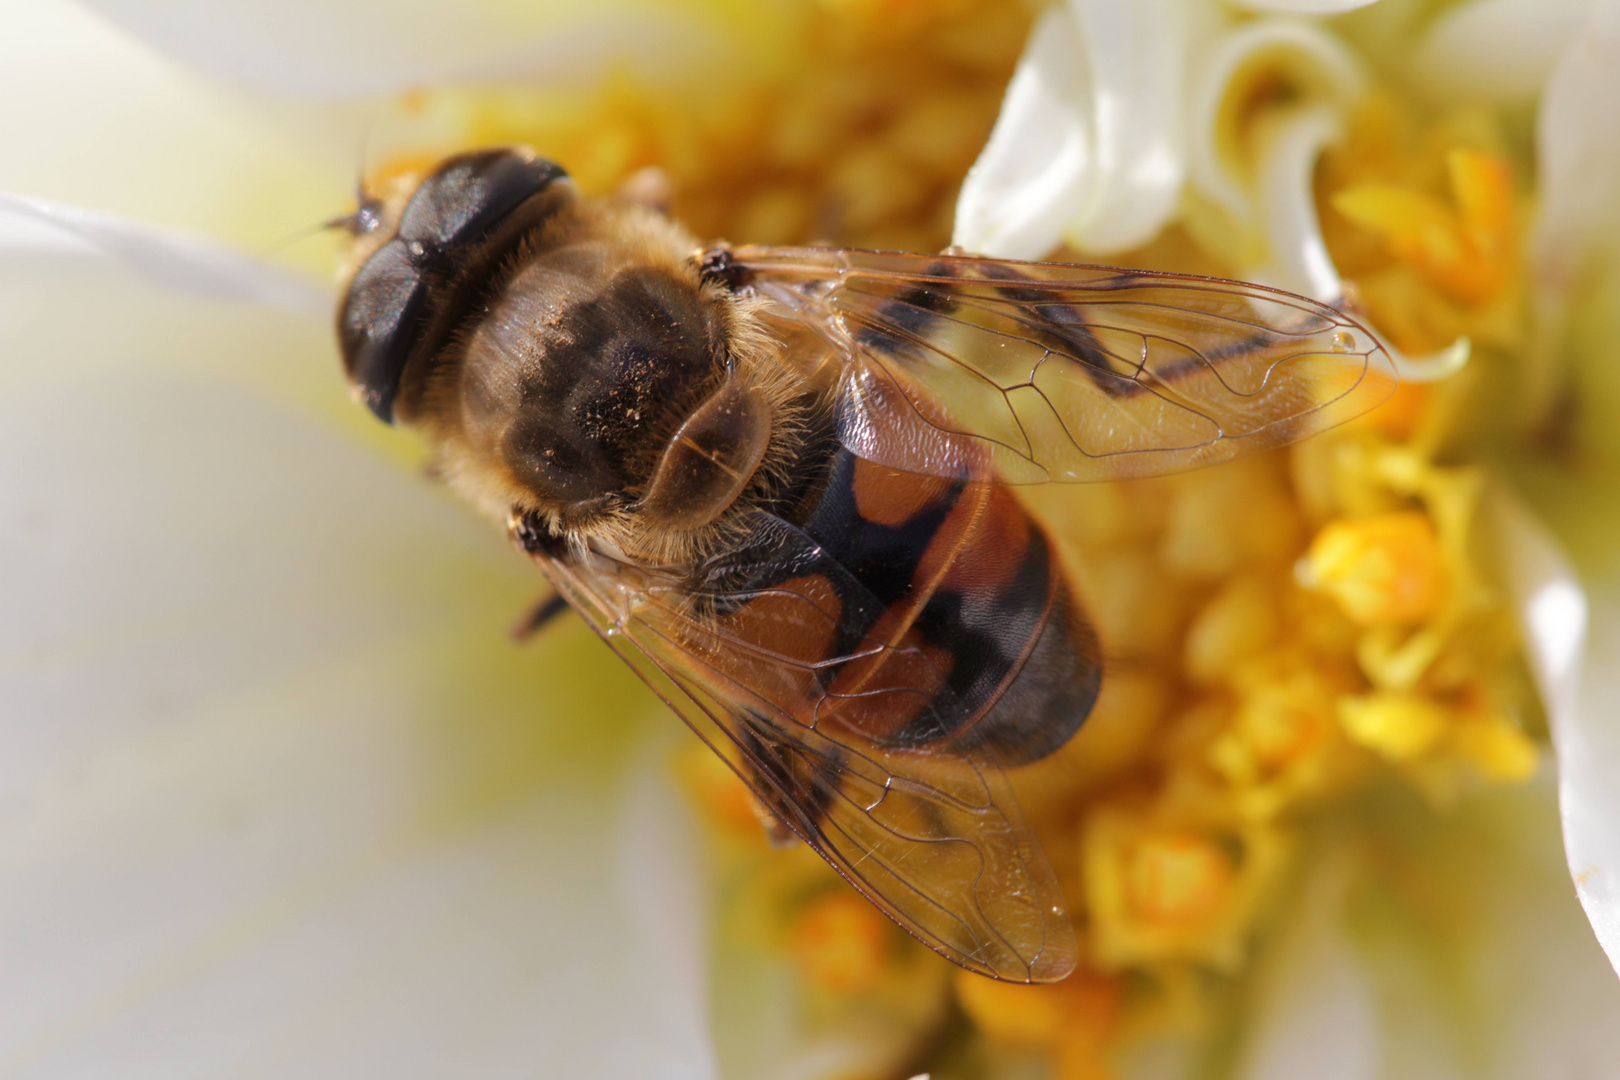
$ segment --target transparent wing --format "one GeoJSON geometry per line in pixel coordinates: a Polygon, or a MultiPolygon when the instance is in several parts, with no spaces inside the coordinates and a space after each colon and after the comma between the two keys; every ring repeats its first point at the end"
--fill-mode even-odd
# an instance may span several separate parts
{"type": "Polygon", "coordinates": [[[1023,982],[1054,981],[1077,965],[1078,944],[1056,879],[1026,824],[1003,771],[985,748],[933,744],[886,745],[863,732],[873,717],[937,710],[941,733],[955,729],[946,715],[954,704],[924,649],[847,634],[847,626],[868,624],[856,609],[876,602],[801,532],[774,518],[754,544],[727,559],[696,586],[590,553],[537,559],[554,584],[616,652],[750,785],[761,800],[871,901],[926,944],[958,964],[994,977],[1023,982]]]}
{"type": "Polygon", "coordinates": [[[953,477],[987,460],[1003,482],[1089,481],[1178,471],[1301,439],[1368,411],[1389,397],[1397,384],[1391,360],[1370,332],[1336,308],[1264,286],[1210,278],[1099,267],[837,249],[744,247],[731,252],[734,279],[766,300],[762,316],[790,340],[809,327],[841,366],[837,403],[840,439],[859,456],[900,470],[953,477]]]}

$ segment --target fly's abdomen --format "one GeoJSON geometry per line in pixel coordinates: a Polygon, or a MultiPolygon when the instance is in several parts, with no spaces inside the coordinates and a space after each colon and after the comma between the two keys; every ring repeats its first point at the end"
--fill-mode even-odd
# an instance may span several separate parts
{"type": "Polygon", "coordinates": [[[819,722],[833,721],[883,745],[921,747],[935,743],[986,745],[1009,763],[1037,760],[1062,746],[1091,710],[1100,684],[1101,668],[1094,636],[1071,598],[1044,532],[1009,491],[995,484],[929,478],[887,469],[838,450],[824,487],[798,523],[864,595],[845,599],[843,624],[830,655],[848,658],[820,670],[819,722]]]}

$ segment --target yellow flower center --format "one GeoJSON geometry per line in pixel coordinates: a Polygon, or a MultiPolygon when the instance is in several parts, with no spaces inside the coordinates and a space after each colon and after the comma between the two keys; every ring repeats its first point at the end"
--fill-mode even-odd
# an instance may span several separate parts
{"type": "Polygon", "coordinates": [[[1511,177],[1506,162],[1491,155],[1460,148],[1448,152],[1446,163],[1451,198],[1449,204],[1432,195],[1400,185],[1374,181],[1354,185],[1334,194],[1330,204],[1348,219],[1376,234],[1392,257],[1411,265],[1445,293],[1468,303],[1482,303],[1495,297],[1504,287],[1513,268],[1514,227],[1511,177]]]}
{"type": "Polygon", "coordinates": [[[1183,834],[1150,838],[1138,845],[1129,860],[1127,875],[1129,903],[1135,915],[1145,920],[1170,924],[1190,924],[1208,919],[1219,911],[1228,898],[1234,882],[1234,869],[1231,857],[1218,846],[1198,836],[1183,834]]]}
{"type": "Polygon", "coordinates": [[[1448,726],[1448,712],[1433,701],[1407,694],[1386,693],[1342,699],[1339,706],[1339,717],[1346,731],[1357,742],[1393,760],[1407,761],[1426,753],[1435,746],[1448,726]]]}
{"type": "Polygon", "coordinates": [[[1457,754],[1488,779],[1501,783],[1516,783],[1526,781],[1534,774],[1540,755],[1536,746],[1512,718],[1500,714],[1467,715],[1457,722],[1454,738],[1457,754]]]}
{"type": "Polygon", "coordinates": [[[1101,1052],[1117,1028],[1122,1001],[1121,986],[1117,980],[1083,970],[1060,983],[1047,986],[1031,986],[991,981],[960,972],[955,983],[958,1002],[977,1027],[991,1038],[1016,1046],[1056,1049],[1063,1080],[1106,1075],[1100,1062],[1101,1052]]]}
{"type": "Polygon", "coordinates": [[[1333,597],[1352,620],[1363,627],[1385,622],[1419,622],[1434,613],[1443,593],[1444,577],[1439,540],[1428,516],[1414,511],[1332,523],[1318,534],[1301,567],[1302,582],[1333,597]]]}
{"type": "Polygon", "coordinates": [[[863,898],[848,890],[839,890],[816,899],[800,914],[791,931],[790,949],[800,968],[813,983],[839,993],[856,993],[870,988],[882,978],[891,950],[891,923],[863,898]]]}

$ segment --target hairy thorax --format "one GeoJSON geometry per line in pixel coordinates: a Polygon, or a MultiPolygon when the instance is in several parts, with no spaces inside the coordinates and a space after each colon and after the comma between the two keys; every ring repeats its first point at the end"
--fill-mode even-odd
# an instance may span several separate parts
{"type": "Polygon", "coordinates": [[[817,395],[782,364],[778,346],[755,326],[751,305],[700,276],[692,239],[662,216],[634,204],[576,204],[516,250],[436,364],[423,374],[402,415],[426,429],[438,447],[438,471],[485,511],[502,520],[514,514],[538,516],[559,539],[595,543],[639,562],[686,566],[744,533],[749,507],[768,496],[797,454],[797,434],[817,395]]]}

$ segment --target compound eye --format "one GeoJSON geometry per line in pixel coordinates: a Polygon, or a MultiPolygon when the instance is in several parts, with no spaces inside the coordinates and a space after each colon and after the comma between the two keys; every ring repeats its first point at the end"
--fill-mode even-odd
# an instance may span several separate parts
{"type": "Polygon", "coordinates": [[[431,299],[431,286],[402,245],[390,241],[373,254],[349,284],[339,318],[339,340],[346,369],[362,401],[384,422],[393,421],[393,404],[407,360],[416,341],[416,329],[427,322],[431,299]]]}
{"type": "Polygon", "coordinates": [[[410,363],[437,350],[448,337],[477,285],[512,247],[574,197],[563,169],[524,150],[476,152],[449,159],[420,185],[403,210],[395,236],[377,248],[350,280],[339,314],[339,336],[345,368],[363,400],[381,420],[393,423],[395,401],[410,363]]]}
{"type": "Polygon", "coordinates": [[[506,149],[465,154],[447,160],[417,189],[402,213],[397,236],[427,251],[450,251],[481,242],[524,204],[567,175],[559,165],[521,150],[506,149]]]}

